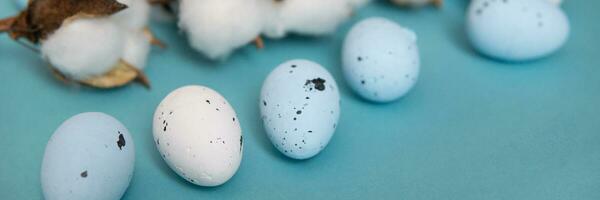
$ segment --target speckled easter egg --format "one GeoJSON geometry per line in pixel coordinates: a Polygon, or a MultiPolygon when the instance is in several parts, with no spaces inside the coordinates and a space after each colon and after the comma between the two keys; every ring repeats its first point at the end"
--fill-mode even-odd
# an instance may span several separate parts
{"type": "Polygon", "coordinates": [[[155,111],[153,125],[153,133],[156,146],[161,155],[168,165],[179,175],[186,180],[194,184],[204,186],[218,186],[229,180],[236,172],[240,165],[243,149],[243,140],[239,121],[234,110],[223,96],[208,87],[200,86],[186,86],[175,90],[165,97],[155,111]]]}
{"type": "Polygon", "coordinates": [[[56,199],[64,200],[69,199],[120,199],[127,189],[133,174],[135,157],[135,148],[133,140],[126,127],[114,118],[103,113],[90,112],[76,115],[65,121],[54,133],[47,144],[41,167],[41,183],[44,197],[49,200],[56,199]]]}
{"type": "Polygon", "coordinates": [[[537,59],[548,55],[558,50],[567,40],[569,33],[569,23],[567,17],[560,7],[546,0],[473,0],[470,5],[467,16],[467,33],[472,44],[477,50],[483,54],[500,60],[509,61],[523,61],[537,59]]]}
{"type": "Polygon", "coordinates": [[[291,60],[280,65],[269,74],[263,85],[259,104],[264,126],[269,139],[280,152],[289,157],[296,159],[306,159],[314,156],[327,146],[336,129],[340,113],[340,97],[337,85],[330,73],[319,64],[306,60],[291,60]]]}
{"type": "Polygon", "coordinates": [[[342,57],[343,71],[347,82],[355,92],[366,99],[377,102],[389,102],[397,99],[408,93],[413,87],[418,79],[420,67],[420,60],[418,51],[416,34],[412,31],[384,18],[374,17],[363,20],[352,27],[344,42],[342,53],[342,57]]]}

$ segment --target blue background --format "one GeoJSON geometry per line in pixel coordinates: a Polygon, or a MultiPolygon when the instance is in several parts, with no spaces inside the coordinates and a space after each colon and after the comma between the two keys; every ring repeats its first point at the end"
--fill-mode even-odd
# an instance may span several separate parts
{"type": "MultiPolygon", "coordinates": [[[[209,62],[192,50],[173,24],[153,23],[152,28],[170,47],[166,50],[153,50],[146,72],[154,87],[150,91],[137,84],[118,89],[104,91],[84,87],[66,86],[53,78],[45,63],[34,53],[13,42],[5,35],[0,36],[0,199],[42,199],[39,175],[45,145],[54,130],[66,119],[78,113],[89,111],[105,112],[122,121],[132,133],[137,147],[135,174],[124,199],[178,199],[183,198],[208,199],[311,199],[315,198],[378,199],[600,199],[600,39],[600,1],[567,0],[563,6],[571,20],[572,32],[569,43],[553,56],[533,62],[510,64],[487,59],[474,52],[466,41],[464,30],[464,12],[468,2],[464,0],[447,0],[444,9],[429,8],[414,10],[397,8],[380,0],[362,9],[333,36],[320,38],[292,37],[277,41],[267,40],[265,49],[259,50],[250,45],[236,52],[229,60],[222,62],[209,62]],[[169,91],[188,84],[200,84],[214,88],[227,98],[236,110],[242,125],[245,142],[244,158],[237,174],[227,184],[214,188],[197,187],[178,177],[162,160],[153,143],[151,128],[154,109],[169,91]],[[330,145],[316,157],[305,161],[295,161],[284,157],[273,147],[265,135],[259,115],[258,101],[260,88],[265,77],[278,64],[292,58],[306,58],[320,63],[329,69],[340,85],[342,100],[340,124],[330,145]],[[340,65],[340,49],[345,34],[353,23],[368,16],[384,16],[414,30],[418,33],[422,65],[420,80],[412,92],[401,100],[388,104],[373,104],[362,100],[353,94],[343,80],[340,65]]],[[[17,14],[10,0],[0,2],[0,17],[17,14]]]]}

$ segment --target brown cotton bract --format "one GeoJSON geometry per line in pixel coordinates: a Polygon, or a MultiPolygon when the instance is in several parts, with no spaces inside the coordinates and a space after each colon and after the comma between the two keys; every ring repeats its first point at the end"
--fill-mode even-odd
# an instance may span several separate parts
{"type": "Polygon", "coordinates": [[[114,0],[32,0],[25,10],[15,17],[0,21],[0,31],[8,32],[13,39],[25,38],[34,43],[36,43],[47,38],[52,33],[58,29],[68,19],[76,16],[83,17],[96,17],[109,16],[127,8],[127,6],[114,0]]]}

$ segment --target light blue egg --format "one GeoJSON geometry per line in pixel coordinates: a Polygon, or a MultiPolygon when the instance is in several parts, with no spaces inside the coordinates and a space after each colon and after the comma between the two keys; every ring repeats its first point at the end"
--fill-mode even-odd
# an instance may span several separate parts
{"type": "Polygon", "coordinates": [[[43,159],[41,170],[41,183],[44,196],[47,200],[60,199],[120,199],[125,192],[133,175],[135,155],[135,147],[131,136],[125,126],[111,116],[102,113],[90,112],[76,115],[65,121],[54,133],[48,142],[43,159]]]}
{"type": "Polygon", "coordinates": [[[366,99],[377,102],[389,102],[397,99],[408,93],[413,87],[418,79],[420,67],[420,62],[416,34],[411,30],[404,28],[392,21],[383,18],[373,17],[361,21],[352,27],[344,42],[342,53],[342,65],[345,78],[347,82],[355,92],[366,99]]]}
{"type": "Polygon", "coordinates": [[[264,127],[269,138],[276,148],[286,156],[296,159],[306,159],[314,156],[327,146],[336,129],[340,113],[340,98],[336,82],[329,72],[319,64],[306,60],[291,60],[280,65],[270,73],[263,85],[261,93],[260,108],[264,127]]]}
{"type": "Polygon", "coordinates": [[[468,10],[467,19],[467,33],[472,44],[477,50],[483,54],[500,60],[509,61],[524,61],[536,59],[549,55],[558,50],[567,40],[569,33],[569,23],[567,17],[560,7],[546,0],[473,0],[468,10]]]}
{"type": "Polygon", "coordinates": [[[13,0],[13,1],[15,5],[18,10],[22,10],[26,8],[28,6],[29,0],[13,0]]]}

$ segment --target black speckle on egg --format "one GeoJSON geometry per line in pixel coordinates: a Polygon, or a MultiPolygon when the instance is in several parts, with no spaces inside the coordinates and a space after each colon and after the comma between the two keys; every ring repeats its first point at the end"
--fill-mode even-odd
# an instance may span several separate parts
{"type": "Polygon", "coordinates": [[[267,102],[263,100],[263,105],[266,106],[267,106],[267,102]]]}
{"type": "Polygon", "coordinates": [[[220,109],[218,108],[216,108],[216,111],[220,111],[220,109]]]}
{"type": "Polygon", "coordinates": [[[307,100],[311,98],[307,96],[307,97],[304,98],[307,99],[307,100]]]}
{"type": "Polygon", "coordinates": [[[314,131],[310,130],[309,129],[308,133],[312,133],[314,131]]]}
{"type": "Polygon", "coordinates": [[[124,135],[119,132],[119,134],[117,144],[119,149],[122,150],[122,146],[123,148],[126,144],[126,142],[123,136],[124,135]]]}
{"type": "Polygon", "coordinates": [[[240,153],[242,151],[243,141],[243,136],[240,136],[240,153]]]}
{"type": "Polygon", "coordinates": [[[298,66],[294,65],[291,65],[291,68],[296,68],[298,66]]]}
{"type": "Polygon", "coordinates": [[[325,90],[325,86],[324,83],[327,82],[323,79],[319,78],[315,79],[314,80],[313,78],[312,83],[315,84],[315,89],[320,90],[318,91],[322,91],[325,90]]]}
{"type": "Polygon", "coordinates": [[[365,85],[366,81],[365,80],[361,80],[361,84],[364,85],[365,85]]]}
{"type": "Polygon", "coordinates": [[[232,119],[234,123],[236,120],[236,118],[234,117],[232,119]]]}
{"type": "Polygon", "coordinates": [[[294,121],[298,119],[296,118],[295,116],[293,119],[294,121]]]}
{"type": "Polygon", "coordinates": [[[363,60],[362,57],[358,56],[360,57],[357,57],[357,61],[361,62],[363,60]]]}
{"type": "Polygon", "coordinates": [[[85,171],[81,172],[80,175],[82,178],[86,178],[88,175],[88,173],[86,169],[85,171]]]}
{"type": "Polygon", "coordinates": [[[158,138],[156,141],[157,146],[158,145],[160,145],[160,140],[158,138]]]}
{"type": "Polygon", "coordinates": [[[206,103],[211,104],[210,100],[206,100],[206,103]]]}
{"type": "Polygon", "coordinates": [[[299,110],[295,113],[298,115],[300,115],[302,112],[303,111],[299,110]]]}

